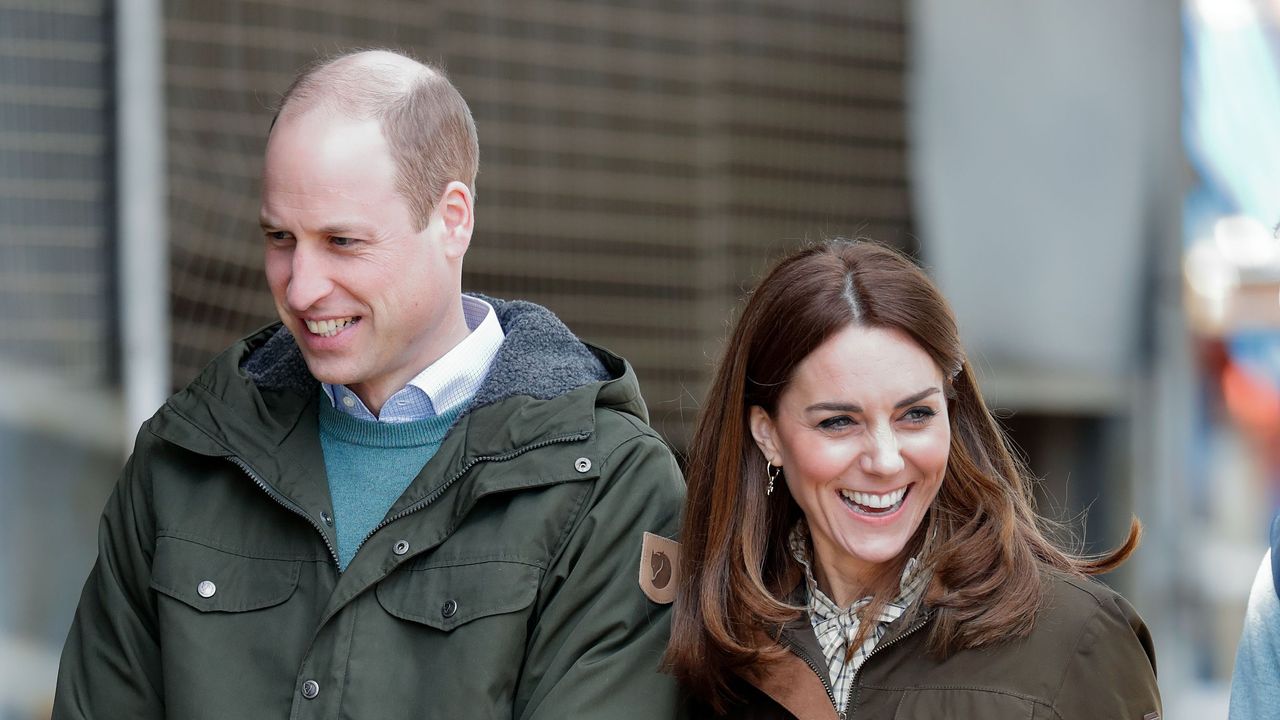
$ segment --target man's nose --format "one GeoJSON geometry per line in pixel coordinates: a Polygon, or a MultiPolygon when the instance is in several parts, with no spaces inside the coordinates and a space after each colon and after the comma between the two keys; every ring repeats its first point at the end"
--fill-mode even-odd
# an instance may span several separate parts
{"type": "Polygon", "coordinates": [[[291,276],[288,284],[286,298],[291,310],[301,313],[307,311],[332,292],[333,284],[328,272],[327,264],[317,251],[311,249],[300,242],[294,249],[291,262],[291,276]]]}
{"type": "Polygon", "coordinates": [[[892,428],[882,426],[874,430],[868,437],[869,443],[860,460],[861,469],[868,474],[887,476],[893,475],[903,470],[904,464],[897,436],[892,428]]]}

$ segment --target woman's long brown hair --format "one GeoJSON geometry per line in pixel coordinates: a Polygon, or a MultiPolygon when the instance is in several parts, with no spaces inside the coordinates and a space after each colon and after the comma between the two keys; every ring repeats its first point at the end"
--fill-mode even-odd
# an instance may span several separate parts
{"type": "MultiPolygon", "coordinates": [[[[683,520],[680,581],[666,663],[688,691],[721,713],[731,700],[734,671],[778,657],[777,628],[804,612],[787,600],[803,575],[788,552],[787,535],[801,513],[783,483],[768,497],[765,459],[751,438],[748,424],[749,408],[758,404],[772,415],[797,365],[827,339],[848,325],[900,329],[928,353],[946,377],[952,440],[944,480],[924,523],[884,577],[892,577],[930,539],[924,562],[934,573],[924,599],[934,615],[929,648],[938,655],[1024,637],[1030,632],[1041,603],[1043,570],[1050,568],[1078,575],[1103,573],[1120,565],[1136,548],[1142,527],[1133,519],[1126,540],[1111,552],[1085,557],[1060,548],[1049,536],[1050,524],[1035,514],[1029,476],[986,407],[961,346],[953,313],[938,289],[912,261],[891,249],[866,241],[835,240],[811,246],[780,261],[752,293],[730,337],[704,403],[690,447],[686,475],[688,491],[683,520]]],[[[874,609],[890,599],[897,586],[886,582],[869,605],[874,609]]]]}

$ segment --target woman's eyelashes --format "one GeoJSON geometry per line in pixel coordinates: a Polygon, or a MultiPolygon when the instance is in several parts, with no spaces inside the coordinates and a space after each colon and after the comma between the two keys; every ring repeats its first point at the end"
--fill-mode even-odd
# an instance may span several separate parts
{"type": "Polygon", "coordinates": [[[925,406],[918,406],[910,409],[903,415],[904,419],[913,424],[922,425],[926,423],[937,414],[935,410],[925,406]]]}
{"type": "MultiPolygon", "coordinates": [[[[829,432],[837,432],[851,429],[861,424],[859,420],[847,414],[843,414],[826,418],[818,422],[818,428],[829,432]]],[[[917,426],[926,425],[937,413],[935,409],[925,406],[915,406],[901,414],[900,420],[910,425],[917,426]]]]}
{"type": "Polygon", "coordinates": [[[857,425],[857,421],[848,415],[840,415],[827,418],[822,420],[818,423],[818,427],[824,430],[831,431],[835,431],[847,429],[857,425]]]}

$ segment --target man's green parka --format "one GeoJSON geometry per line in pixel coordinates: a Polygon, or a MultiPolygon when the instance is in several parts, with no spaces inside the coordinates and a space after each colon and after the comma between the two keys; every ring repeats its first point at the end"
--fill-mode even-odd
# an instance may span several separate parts
{"type": "Polygon", "coordinates": [[[643,533],[675,537],[684,486],[672,455],[651,429],[632,369],[616,356],[584,346],[546,310],[528,303],[493,301],[507,337],[481,390],[430,461],[363,544],[346,571],[339,574],[334,554],[335,533],[317,425],[319,390],[287,332],[274,325],[229,349],[143,426],[133,455],[102,517],[98,561],[86,584],[61,663],[53,718],[203,719],[302,718],[657,718],[674,716],[678,700],[673,679],[657,671],[669,632],[668,607],[650,601],[638,585],[643,533]]]}

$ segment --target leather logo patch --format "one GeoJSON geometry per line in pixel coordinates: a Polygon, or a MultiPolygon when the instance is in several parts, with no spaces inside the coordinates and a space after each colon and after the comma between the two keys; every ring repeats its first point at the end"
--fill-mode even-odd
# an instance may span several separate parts
{"type": "Polygon", "coordinates": [[[1143,720],[1161,720],[1161,715],[1157,712],[1152,712],[1143,716],[1143,720]]]}
{"type": "Polygon", "coordinates": [[[639,568],[639,585],[647,597],[655,603],[666,604],[673,602],[676,593],[680,546],[677,542],[645,531],[643,538],[639,568]]]}

